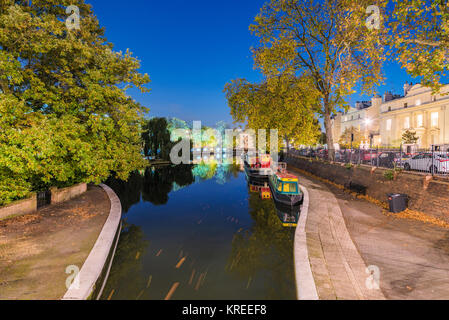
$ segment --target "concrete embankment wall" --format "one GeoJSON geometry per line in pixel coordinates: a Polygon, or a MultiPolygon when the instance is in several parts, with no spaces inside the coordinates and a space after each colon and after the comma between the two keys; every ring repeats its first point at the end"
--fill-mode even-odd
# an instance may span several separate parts
{"type": "Polygon", "coordinates": [[[407,194],[410,198],[409,208],[413,210],[420,211],[445,221],[449,223],[449,180],[437,178],[406,172],[401,173],[396,176],[394,180],[389,180],[384,177],[384,174],[387,169],[375,168],[363,165],[350,168],[345,167],[340,164],[333,164],[318,160],[313,160],[306,158],[295,156],[290,156],[288,160],[289,165],[306,171],[314,175],[333,182],[347,187],[352,186],[362,186],[366,191],[366,195],[383,202],[387,202],[387,194],[392,193],[396,193],[407,194]]]}
{"type": "Polygon", "coordinates": [[[29,214],[35,212],[37,209],[37,199],[36,194],[33,194],[30,198],[18,201],[16,201],[10,204],[3,207],[0,207],[0,219],[4,219],[12,216],[29,214]]]}
{"type": "Polygon", "coordinates": [[[61,189],[56,188],[52,188],[51,191],[51,204],[55,204],[67,201],[76,197],[86,192],[87,190],[87,185],[86,183],[82,183],[74,186],[61,189]]]}

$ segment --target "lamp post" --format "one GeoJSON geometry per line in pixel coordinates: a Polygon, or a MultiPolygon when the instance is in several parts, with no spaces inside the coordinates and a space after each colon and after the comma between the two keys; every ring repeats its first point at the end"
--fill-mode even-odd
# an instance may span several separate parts
{"type": "Polygon", "coordinates": [[[368,118],[366,119],[365,120],[365,127],[367,132],[368,130],[370,142],[370,149],[372,149],[373,139],[373,134],[369,132],[369,127],[372,123],[374,121],[368,118]]]}

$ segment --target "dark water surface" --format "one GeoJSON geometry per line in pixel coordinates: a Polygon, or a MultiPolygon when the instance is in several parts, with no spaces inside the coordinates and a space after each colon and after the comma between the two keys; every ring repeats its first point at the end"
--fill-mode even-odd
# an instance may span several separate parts
{"type": "Polygon", "coordinates": [[[219,300],[228,299],[296,299],[293,253],[294,228],[284,228],[272,200],[261,200],[258,193],[251,193],[243,172],[235,165],[203,165],[149,168],[144,174],[133,174],[127,182],[111,180],[107,183],[115,190],[122,202],[124,226],[108,281],[102,299],[163,300],[175,283],[180,283],[170,299],[191,299],[219,300]]]}

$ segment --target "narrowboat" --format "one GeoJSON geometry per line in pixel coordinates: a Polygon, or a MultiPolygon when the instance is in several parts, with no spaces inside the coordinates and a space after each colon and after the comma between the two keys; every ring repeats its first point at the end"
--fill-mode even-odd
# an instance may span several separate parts
{"type": "Polygon", "coordinates": [[[279,203],[286,205],[290,207],[294,207],[302,205],[304,200],[304,196],[302,192],[299,187],[298,177],[287,173],[282,173],[278,172],[278,173],[271,175],[269,179],[269,184],[274,200],[279,203]]]}
{"type": "Polygon", "coordinates": [[[244,168],[245,172],[249,179],[254,179],[267,181],[269,177],[273,172],[271,168],[271,159],[270,155],[249,156],[248,154],[245,154],[243,158],[244,160],[244,168]]]}

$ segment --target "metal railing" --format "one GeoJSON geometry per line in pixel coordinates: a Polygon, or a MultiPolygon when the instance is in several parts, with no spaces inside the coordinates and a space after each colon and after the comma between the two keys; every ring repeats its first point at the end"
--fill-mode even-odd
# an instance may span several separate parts
{"type": "MultiPolygon", "coordinates": [[[[392,149],[394,148],[376,148],[374,149],[346,149],[335,151],[335,157],[332,161],[349,165],[366,165],[394,170],[404,171],[419,172],[428,175],[439,176],[449,178],[449,152],[436,151],[432,149],[425,149],[415,150],[409,153],[404,152],[402,148],[392,149]]],[[[331,161],[328,150],[324,149],[303,149],[299,150],[291,149],[289,154],[328,161],[331,161]]]]}

